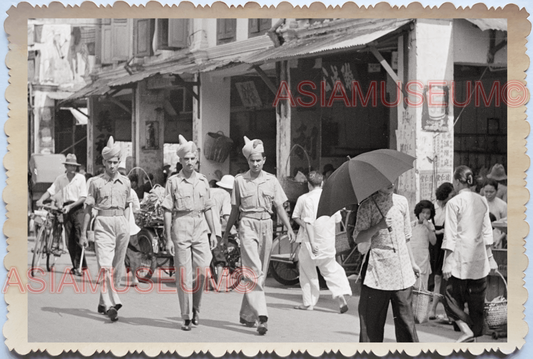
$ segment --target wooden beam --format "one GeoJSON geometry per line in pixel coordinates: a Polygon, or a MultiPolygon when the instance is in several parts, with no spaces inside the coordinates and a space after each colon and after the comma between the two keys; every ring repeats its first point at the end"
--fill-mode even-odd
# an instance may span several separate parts
{"type": "Polygon", "coordinates": [[[129,114],[131,115],[132,113],[131,109],[127,107],[127,106],[123,104],[119,101],[113,98],[106,98],[106,100],[112,103],[113,103],[125,111],[129,114]]]}
{"type": "Polygon", "coordinates": [[[194,87],[199,87],[200,85],[200,81],[190,82],[185,81],[180,75],[176,74],[174,74],[176,81],[179,85],[182,85],[185,89],[187,91],[197,100],[199,100],[199,95],[190,88],[194,87]]]}
{"type": "Polygon", "coordinates": [[[272,92],[275,95],[277,95],[277,89],[265,72],[258,65],[254,65],[253,67],[255,71],[256,71],[267,86],[272,92]]]}
{"type": "Polygon", "coordinates": [[[375,46],[371,45],[369,47],[370,50],[376,58],[395,82],[399,88],[402,92],[405,98],[409,97],[405,89],[401,80],[396,73],[388,63],[383,57],[379,51],[377,50],[375,46]]]}

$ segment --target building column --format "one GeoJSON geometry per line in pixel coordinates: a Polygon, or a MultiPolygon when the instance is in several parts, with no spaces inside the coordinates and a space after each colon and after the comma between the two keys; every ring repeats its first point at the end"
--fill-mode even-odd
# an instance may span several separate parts
{"type": "Polygon", "coordinates": [[[222,164],[212,160],[205,159],[205,141],[207,133],[216,133],[220,131],[226,136],[230,136],[230,93],[231,79],[228,77],[218,77],[209,73],[200,73],[200,88],[199,92],[200,104],[194,98],[193,105],[193,140],[197,145],[200,150],[200,172],[206,176],[208,180],[221,178],[215,173],[219,170],[222,175],[229,174],[230,164],[229,155],[222,164]]]}
{"type": "MultiPolygon", "coordinates": [[[[164,111],[163,107],[164,95],[164,91],[158,90],[148,90],[146,86],[146,81],[142,81],[137,84],[134,102],[135,106],[134,110],[133,133],[137,135],[132,140],[134,148],[133,152],[135,166],[141,167],[145,171],[154,175],[155,183],[163,183],[164,139],[164,111]]],[[[137,171],[140,177],[142,171],[137,171]]]]}
{"type": "MultiPolygon", "coordinates": [[[[276,174],[278,178],[290,176],[291,163],[289,158],[291,146],[291,108],[289,100],[281,100],[276,109],[276,145],[277,149],[276,154],[277,158],[277,169],[276,174]]],[[[280,82],[285,81],[289,90],[291,87],[289,61],[282,61],[279,66],[280,66],[279,76],[280,82]]]]}
{"type": "MultiPolygon", "coordinates": [[[[397,149],[417,158],[414,169],[404,174],[400,179],[398,186],[398,192],[407,197],[409,201],[410,208],[414,209],[415,204],[422,199],[435,200],[435,190],[441,183],[451,181],[451,175],[453,171],[453,122],[454,118],[452,103],[444,104],[444,97],[445,86],[451,87],[451,83],[453,79],[453,20],[417,19],[414,30],[409,33],[408,62],[408,73],[405,77],[410,94],[409,98],[412,103],[405,108],[401,105],[398,110],[397,149]]],[[[399,59],[403,58],[400,53],[399,59]]]]}

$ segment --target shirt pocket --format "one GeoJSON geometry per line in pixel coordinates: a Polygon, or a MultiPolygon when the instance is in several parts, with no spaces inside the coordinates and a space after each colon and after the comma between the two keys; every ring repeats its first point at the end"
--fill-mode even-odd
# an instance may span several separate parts
{"type": "Polygon", "coordinates": [[[252,209],[256,207],[255,199],[255,192],[253,191],[249,191],[247,192],[243,192],[241,196],[241,205],[243,209],[252,209]]]}
{"type": "Polygon", "coordinates": [[[174,194],[176,205],[176,210],[179,211],[192,211],[193,209],[193,197],[191,192],[186,189],[178,189],[174,194]]]}
{"type": "Polygon", "coordinates": [[[274,199],[274,191],[268,188],[264,188],[261,190],[262,194],[263,201],[264,207],[265,209],[269,210],[273,207],[272,206],[274,199]]]}

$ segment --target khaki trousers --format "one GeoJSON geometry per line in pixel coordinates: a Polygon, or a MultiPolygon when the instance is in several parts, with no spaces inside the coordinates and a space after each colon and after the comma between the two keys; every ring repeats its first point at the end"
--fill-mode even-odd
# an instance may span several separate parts
{"type": "Polygon", "coordinates": [[[202,294],[205,289],[206,272],[209,268],[212,257],[207,233],[205,229],[204,217],[203,214],[199,216],[182,216],[173,219],[172,230],[172,238],[175,248],[176,280],[179,302],[182,319],[187,320],[192,319],[193,309],[199,313],[200,309],[202,294]]]}
{"type": "Polygon", "coordinates": [[[240,317],[249,322],[255,322],[259,316],[268,316],[264,288],[267,275],[272,247],[272,237],[273,235],[271,219],[261,220],[246,218],[241,219],[239,227],[239,237],[241,241],[241,253],[243,276],[247,290],[245,291],[240,311],[240,317]]]}
{"type": "Polygon", "coordinates": [[[95,249],[98,268],[99,271],[104,270],[104,280],[101,287],[100,298],[99,304],[104,306],[106,310],[118,304],[122,304],[116,291],[117,286],[120,279],[116,272],[123,266],[129,239],[129,228],[127,220],[124,216],[108,217],[100,216],[95,219],[95,249]]]}

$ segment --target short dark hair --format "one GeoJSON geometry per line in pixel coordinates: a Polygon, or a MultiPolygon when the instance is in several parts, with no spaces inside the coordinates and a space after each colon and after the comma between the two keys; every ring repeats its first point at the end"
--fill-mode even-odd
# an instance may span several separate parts
{"type": "Polygon", "coordinates": [[[442,201],[446,200],[451,192],[453,192],[454,188],[452,183],[448,182],[444,182],[437,188],[436,193],[436,199],[442,201]]]}
{"type": "Polygon", "coordinates": [[[430,219],[433,219],[435,215],[435,209],[433,203],[428,200],[421,200],[420,202],[415,205],[415,207],[414,212],[416,217],[418,218],[420,213],[425,209],[430,209],[430,219]]]}
{"type": "Polygon", "coordinates": [[[316,171],[311,171],[308,175],[308,182],[314,187],[320,186],[322,184],[323,180],[323,175],[316,171]]]}
{"type": "Polygon", "coordinates": [[[486,178],[483,182],[482,186],[483,188],[488,185],[493,186],[496,191],[498,188],[498,181],[495,180],[490,178],[486,178]]]}

